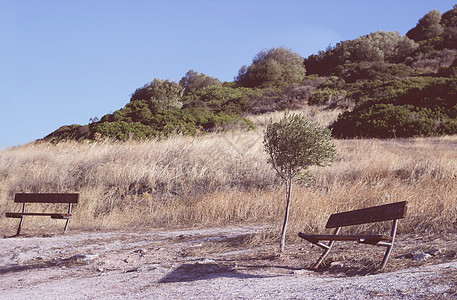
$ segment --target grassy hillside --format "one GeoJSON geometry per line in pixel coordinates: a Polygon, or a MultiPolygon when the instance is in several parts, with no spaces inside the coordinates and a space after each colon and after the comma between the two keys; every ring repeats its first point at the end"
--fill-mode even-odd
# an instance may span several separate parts
{"type": "MultiPolygon", "coordinates": [[[[106,140],[101,142],[63,142],[58,144],[38,143],[0,151],[0,211],[19,209],[12,201],[14,192],[80,192],[82,201],[77,205],[70,229],[128,229],[146,227],[173,227],[186,226],[260,223],[278,226],[284,211],[284,191],[270,166],[262,149],[262,126],[269,117],[278,118],[281,113],[257,116],[251,120],[257,124],[258,130],[229,132],[207,135],[196,138],[177,136],[163,140],[115,142],[106,140]]],[[[457,229],[457,151],[457,137],[386,140],[337,140],[337,161],[330,167],[312,170],[316,175],[315,186],[310,188],[295,185],[292,191],[291,239],[298,230],[321,231],[329,214],[333,212],[396,201],[409,200],[408,218],[400,223],[400,232],[444,231],[457,229]]],[[[25,220],[24,231],[30,230],[35,226],[44,226],[60,230],[62,221],[31,217],[25,220]]],[[[307,110],[307,114],[325,124],[331,123],[336,116],[328,111],[307,110]]],[[[14,233],[17,220],[7,219],[0,215],[0,224],[5,232],[14,233]]]]}
{"type": "Polygon", "coordinates": [[[218,132],[236,129],[252,130],[254,126],[246,117],[265,113],[290,109],[301,109],[309,105],[325,105],[330,109],[337,108],[346,110],[332,127],[336,138],[371,137],[384,138],[430,136],[457,134],[457,6],[444,13],[434,10],[419,19],[418,24],[404,36],[396,32],[377,31],[364,35],[353,40],[341,41],[334,46],[305,58],[292,50],[282,47],[260,51],[254,58],[251,65],[241,67],[233,82],[221,82],[216,78],[191,70],[186,73],[179,82],[155,79],[134,91],[128,103],[123,108],[99,118],[93,118],[89,124],[63,126],[45,137],[46,141],[57,142],[67,140],[144,139],[171,136],[177,134],[199,136],[208,132],[218,132]]]}

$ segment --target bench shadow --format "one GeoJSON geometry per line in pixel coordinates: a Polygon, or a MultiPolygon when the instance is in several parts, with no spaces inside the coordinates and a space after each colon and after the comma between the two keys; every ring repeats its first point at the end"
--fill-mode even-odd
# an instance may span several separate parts
{"type": "Polygon", "coordinates": [[[35,270],[51,268],[60,267],[69,267],[87,265],[90,261],[81,260],[79,256],[78,255],[68,258],[55,260],[55,259],[33,263],[21,265],[17,264],[4,266],[0,266],[0,275],[11,273],[19,272],[29,270],[35,270]]]}
{"type": "Polygon", "coordinates": [[[318,274],[328,274],[340,276],[351,277],[372,275],[389,272],[392,268],[389,265],[383,269],[380,269],[380,262],[367,259],[362,260],[358,262],[353,261],[346,263],[343,262],[334,264],[330,261],[325,261],[316,269],[308,268],[318,274]]]}
{"type": "Polygon", "coordinates": [[[27,270],[36,269],[41,269],[50,268],[55,266],[57,265],[53,262],[45,262],[41,263],[25,265],[16,265],[4,266],[0,266],[0,275],[4,275],[5,274],[19,272],[27,270]]]}
{"type": "Polygon", "coordinates": [[[240,272],[232,267],[227,265],[220,264],[214,263],[187,263],[180,266],[168,274],[159,281],[159,283],[187,282],[201,280],[206,280],[224,277],[229,278],[247,279],[254,278],[260,278],[277,277],[276,275],[272,276],[268,276],[249,274],[240,272]]]}
{"type": "Polygon", "coordinates": [[[7,235],[3,236],[3,239],[20,238],[32,238],[36,237],[47,238],[56,236],[59,234],[52,233],[36,234],[26,233],[22,233],[18,235],[17,234],[13,235],[7,235]]]}

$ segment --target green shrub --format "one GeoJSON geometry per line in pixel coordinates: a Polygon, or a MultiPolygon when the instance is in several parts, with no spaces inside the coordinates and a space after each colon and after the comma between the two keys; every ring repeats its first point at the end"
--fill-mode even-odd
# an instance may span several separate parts
{"type": "Polygon", "coordinates": [[[117,122],[109,122],[99,123],[95,125],[94,130],[94,137],[96,132],[103,138],[112,138],[124,141],[132,138],[135,139],[143,139],[156,136],[158,133],[149,126],[136,122],[129,123],[124,121],[119,121],[117,122]]]}
{"type": "Polygon", "coordinates": [[[425,136],[431,136],[441,134],[457,134],[457,128],[454,121],[450,120],[438,110],[434,110],[424,107],[419,107],[411,105],[375,104],[367,107],[360,107],[351,112],[344,112],[332,126],[334,136],[345,138],[364,137],[387,138],[425,136]],[[443,119],[447,121],[442,122],[443,119]]]}
{"type": "Polygon", "coordinates": [[[43,138],[43,140],[50,141],[48,142],[56,143],[63,140],[79,140],[84,139],[89,137],[90,133],[90,125],[86,125],[82,126],[80,125],[75,124],[71,125],[66,125],[61,127],[55,131],[43,138]]]}
{"type": "Polygon", "coordinates": [[[304,64],[304,58],[290,49],[283,47],[279,47],[261,51],[255,56],[251,65],[241,67],[236,78],[236,82],[241,86],[254,88],[259,87],[267,87],[271,86],[276,87],[280,87],[302,82],[305,77],[306,71],[304,64]]]}
{"type": "Polygon", "coordinates": [[[198,106],[197,103],[208,108],[215,113],[240,114],[249,112],[251,108],[251,100],[261,95],[262,92],[247,88],[236,88],[224,86],[219,86],[213,85],[201,89],[189,94],[184,100],[184,107],[194,106],[194,107],[198,106]]]}
{"type": "Polygon", "coordinates": [[[345,90],[333,89],[325,87],[326,88],[320,89],[316,89],[312,94],[310,99],[309,100],[309,104],[313,105],[317,105],[334,102],[344,99],[347,93],[345,90]]]}
{"type": "Polygon", "coordinates": [[[136,90],[133,94],[130,101],[133,102],[140,101],[144,101],[148,103],[149,109],[155,113],[164,110],[171,108],[176,108],[178,109],[182,107],[181,99],[183,95],[184,89],[182,86],[175,82],[167,80],[162,80],[155,78],[153,81],[136,90]]]}

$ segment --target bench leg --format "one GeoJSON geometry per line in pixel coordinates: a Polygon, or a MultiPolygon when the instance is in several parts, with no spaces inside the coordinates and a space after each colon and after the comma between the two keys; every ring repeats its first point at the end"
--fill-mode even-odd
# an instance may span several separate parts
{"type": "MultiPolygon", "coordinates": [[[[312,267],[312,268],[317,269],[322,262],[327,256],[331,250],[335,241],[329,241],[327,248],[324,252],[312,267]]],[[[338,234],[341,229],[341,227],[337,227],[339,228],[336,228],[333,234],[336,235],[338,234]]]]}
{"type": "Polygon", "coordinates": [[[393,222],[391,234],[392,240],[389,246],[387,246],[387,249],[381,265],[380,269],[383,269],[387,263],[388,260],[391,254],[395,239],[396,232],[398,224],[398,220],[397,219],[393,221],[393,222]]]}
{"type": "MultiPolygon", "coordinates": [[[[21,229],[23,224],[24,216],[23,214],[21,217],[21,219],[19,223],[18,229],[16,235],[17,236],[21,235],[20,234],[21,229]]],[[[25,213],[26,209],[26,204],[24,201],[22,209],[22,213],[25,213]]]]}
{"type": "Polygon", "coordinates": [[[23,224],[24,216],[21,216],[21,217],[17,231],[16,236],[19,236],[21,231],[21,230],[23,224]]]}
{"type": "MultiPolygon", "coordinates": [[[[65,234],[68,228],[71,216],[70,218],[70,216],[67,219],[66,224],[64,230],[64,234],[65,234]]],[[[69,203],[68,212],[69,215],[71,214],[72,204],[73,203],[69,203]]]]}
{"type": "Polygon", "coordinates": [[[64,232],[65,234],[67,230],[69,225],[70,219],[70,217],[68,217],[68,220],[67,218],[64,230],[64,232]]]}

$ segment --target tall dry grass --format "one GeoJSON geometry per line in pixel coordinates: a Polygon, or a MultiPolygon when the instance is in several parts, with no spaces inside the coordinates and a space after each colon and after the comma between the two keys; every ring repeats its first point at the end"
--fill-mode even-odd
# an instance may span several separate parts
{"type": "MultiPolygon", "coordinates": [[[[12,201],[15,192],[78,192],[81,196],[69,228],[89,230],[187,226],[260,223],[279,226],[283,217],[285,203],[283,186],[269,165],[262,146],[263,130],[261,125],[257,131],[218,133],[195,138],[177,137],[164,140],[82,143],[68,142],[57,144],[36,143],[0,151],[0,225],[5,234],[14,233],[17,220],[4,218],[4,212],[19,209],[12,201]]],[[[316,185],[310,188],[294,185],[292,191],[292,202],[289,232],[292,238],[297,231],[322,232],[329,214],[336,212],[397,201],[409,200],[408,216],[400,224],[400,232],[416,232],[456,230],[457,223],[457,136],[441,138],[426,138],[395,140],[337,140],[337,159],[331,167],[311,169],[316,175],[316,185]]],[[[39,227],[62,229],[62,221],[30,217],[25,220],[24,231],[39,227]]],[[[260,125],[279,114],[253,120],[260,125]]],[[[326,112],[327,116],[318,115],[324,123],[334,116],[326,112]]],[[[363,226],[360,230],[374,229],[363,226]]]]}

